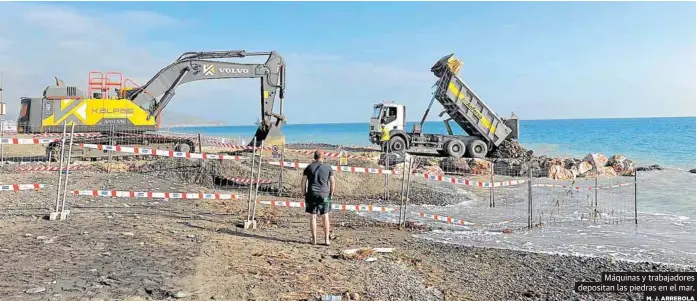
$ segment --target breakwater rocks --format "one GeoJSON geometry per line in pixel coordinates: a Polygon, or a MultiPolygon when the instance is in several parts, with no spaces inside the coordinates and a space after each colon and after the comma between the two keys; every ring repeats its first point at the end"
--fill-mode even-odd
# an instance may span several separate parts
{"type": "Polygon", "coordinates": [[[527,150],[516,141],[505,141],[500,147],[495,150],[487,160],[468,158],[454,158],[450,157],[444,158],[418,157],[415,162],[417,171],[440,175],[448,174],[461,175],[489,175],[493,170],[493,174],[520,177],[527,176],[538,177],[546,177],[558,180],[570,180],[578,178],[602,176],[633,176],[637,169],[633,161],[620,154],[609,157],[599,153],[589,154],[582,159],[572,158],[553,158],[545,156],[534,156],[533,150],[527,150]]]}

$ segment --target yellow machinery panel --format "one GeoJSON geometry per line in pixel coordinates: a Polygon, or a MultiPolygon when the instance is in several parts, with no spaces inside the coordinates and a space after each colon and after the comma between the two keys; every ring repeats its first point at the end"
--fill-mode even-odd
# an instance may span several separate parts
{"type": "Polygon", "coordinates": [[[69,125],[73,124],[86,126],[105,125],[147,127],[156,127],[157,121],[149,113],[128,99],[92,99],[68,99],[46,100],[47,101],[53,101],[53,110],[42,119],[41,127],[47,127],[60,126],[65,122],[69,125]]]}

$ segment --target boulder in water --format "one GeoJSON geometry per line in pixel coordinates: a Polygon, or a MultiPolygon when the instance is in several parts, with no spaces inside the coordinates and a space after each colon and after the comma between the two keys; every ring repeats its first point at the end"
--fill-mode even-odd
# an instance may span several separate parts
{"type": "Polygon", "coordinates": [[[651,165],[647,167],[638,167],[637,166],[636,171],[645,171],[662,170],[664,169],[660,166],[658,165],[651,165]]]}
{"type": "Polygon", "coordinates": [[[697,170],[696,169],[693,169],[689,170],[689,172],[694,174],[694,172],[695,174],[697,170]]]}

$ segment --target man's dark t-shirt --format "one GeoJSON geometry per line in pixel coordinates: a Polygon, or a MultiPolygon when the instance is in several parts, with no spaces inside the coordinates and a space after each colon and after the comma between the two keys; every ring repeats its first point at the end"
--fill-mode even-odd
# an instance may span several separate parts
{"type": "Polygon", "coordinates": [[[308,193],[316,196],[320,196],[324,198],[329,197],[330,187],[330,178],[333,174],[333,170],[332,170],[330,165],[323,163],[313,162],[304,169],[303,175],[307,176],[308,182],[308,193]]]}

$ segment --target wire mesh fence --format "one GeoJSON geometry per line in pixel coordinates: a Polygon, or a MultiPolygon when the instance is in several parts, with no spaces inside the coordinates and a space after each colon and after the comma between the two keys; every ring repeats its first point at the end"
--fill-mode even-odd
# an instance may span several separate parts
{"type": "Polygon", "coordinates": [[[44,194],[53,193],[56,203],[66,195],[120,198],[175,199],[179,198],[220,199],[246,198],[249,202],[279,200],[303,206],[300,186],[304,168],[312,162],[315,150],[324,150],[324,161],[333,167],[337,185],[334,201],[339,219],[346,211],[373,212],[404,225],[407,220],[426,223],[434,222],[468,228],[480,228],[499,231],[555,225],[562,223],[613,223],[636,222],[635,178],[614,158],[602,163],[553,160],[497,159],[489,160],[382,152],[370,147],[343,146],[315,143],[290,143],[281,149],[266,146],[252,147],[256,141],[241,137],[214,137],[199,133],[178,133],[171,129],[157,132],[146,132],[114,126],[105,127],[98,132],[82,133],[78,126],[65,126],[65,132],[22,134],[2,138],[4,162],[0,171],[6,184],[24,184],[19,174],[32,173],[34,177],[29,181],[45,185],[44,194]],[[150,179],[161,179],[198,185],[200,191],[185,191],[177,187],[164,187],[147,182],[122,183],[117,179],[126,179],[128,175],[138,175],[150,179]],[[83,173],[104,180],[98,184],[85,180],[83,173]],[[32,142],[20,143],[21,138],[32,142]]]}

